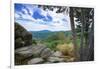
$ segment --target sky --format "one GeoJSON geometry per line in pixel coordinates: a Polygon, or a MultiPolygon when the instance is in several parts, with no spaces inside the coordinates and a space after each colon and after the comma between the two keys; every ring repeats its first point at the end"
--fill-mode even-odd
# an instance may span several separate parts
{"type": "Polygon", "coordinates": [[[15,22],[19,23],[19,24],[25,28],[26,30],[31,31],[39,31],[43,30],[56,31],[64,31],[71,30],[70,25],[69,15],[62,13],[56,13],[57,8],[53,8],[55,9],[53,11],[46,9],[48,10],[43,10],[43,9],[38,7],[38,5],[30,4],[15,4],[14,7],[15,13],[14,11],[14,16],[15,22]]]}

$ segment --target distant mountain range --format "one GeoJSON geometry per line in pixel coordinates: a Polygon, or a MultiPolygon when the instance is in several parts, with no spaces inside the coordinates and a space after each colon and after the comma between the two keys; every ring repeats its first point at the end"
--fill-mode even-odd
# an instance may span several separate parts
{"type": "Polygon", "coordinates": [[[71,34],[71,31],[51,31],[47,30],[43,30],[41,31],[30,31],[32,34],[33,39],[44,39],[48,37],[49,36],[57,34],[59,32],[63,32],[66,36],[71,34]]]}
{"type": "Polygon", "coordinates": [[[46,33],[51,32],[53,31],[47,30],[43,30],[39,31],[32,31],[35,32],[41,32],[46,33]]]}

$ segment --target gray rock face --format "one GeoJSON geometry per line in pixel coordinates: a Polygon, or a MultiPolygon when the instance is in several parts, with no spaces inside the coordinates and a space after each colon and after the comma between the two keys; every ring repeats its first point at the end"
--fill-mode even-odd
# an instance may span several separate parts
{"type": "Polygon", "coordinates": [[[52,55],[52,53],[50,49],[48,48],[47,48],[43,50],[40,55],[42,58],[47,58],[52,55]]]}
{"type": "Polygon", "coordinates": [[[37,46],[33,46],[32,51],[34,55],[37,55],[43,58],[46,58],[52,55],[52,51],[48,48],[46,46],[38,45],[37,46]]]}
{"type": "Polygon", "coordinates": [[[29,32],[23,27],[17,23],[15,23],[15,31],[14,29],[15,33],[15,49],[22,47],[27,46],[32,44],[32,34],[29,32]]]}
{"type": "Polygon", "coordinates": [[[40,54],[46,47],[47,46],[37,45],[35,46],[33,46],[32,49],[33,54],[37,54],[40,55],[40,54]]]}
{"type": "Polygon", "coordinates": [[[17,23],[15,23],[15,30],[14,28],[15,34],[15,39],[14,37],[15,41],[15,65],[26,64],[26,63],[30,58],[31,56],[32,58],[32,52],[31,51],[33,50],[30,49],[30,45],[32,45],[32,34],[29,32],[23,27],[21,25],[17,23]]]}
{"type": "MultiPolygon", "coordinates": [[[[26,58],[27,59],[33,56],[33,59],[39,57],[43,58],[47,58],[52,55],[52,51],[48,48],[45,46],[41,45],[37,45],[35,46],[31,45],[31,46],[22,47],[15,50],[15,54],[17,58],[15,59],[18,60],[22,60],[26,58]]],[[[16,62],[16,61],[15,60],[15,62],[16,62]]]]}
{"type": "Polygon", "coordinates": [[[24,57],[29,57],[33,55],[32,50],[32,46],[28,46],[26,47],[22,47],[15,50],[15,53],[23,56],[24,57]]]}
{"type": "Polygon", "coordinates": [[[49,57],[52,53],[52,51],[48,48],[44,46],[28,46],[26,47],[22,47],[15,50],[15,53],[18,54],[25,56],[28,56],[29,54],[34,55],[41,56],[39,57],[45,58],[49,57]]]}
{"type": "Polygon", "coordinates": [[[29,61],[28,62],[29,66],[31,64],[36,64],[43,63],[45,61],[41,58],[34,58],[29,61]]]}

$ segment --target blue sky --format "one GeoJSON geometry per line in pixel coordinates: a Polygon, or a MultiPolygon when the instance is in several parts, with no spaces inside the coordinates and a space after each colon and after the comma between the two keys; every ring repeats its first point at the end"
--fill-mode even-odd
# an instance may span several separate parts
{"type": "Polygon", "coordinates": [[[26,29],[29,31],[39,31],[43,30],[56,31],[66,31],[72,29],[70,27],[70,23],[69,16],[64,14],[65,13],[56,13],[57,8],[56,7],[53,11],[47,10],[43,10],[42,8],[38,8],[38,6],[37,5],[29,4],[15,4],[14,8],[15,12],[15,17],[14,15],[15,21],[16,22],[17,22],[21,25],[26,29]]]}

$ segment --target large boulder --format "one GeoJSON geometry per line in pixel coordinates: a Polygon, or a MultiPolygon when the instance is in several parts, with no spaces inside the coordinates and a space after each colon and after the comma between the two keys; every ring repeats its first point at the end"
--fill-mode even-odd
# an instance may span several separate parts
{"type": "Polygon", "coordinates": [[[52,55],[52,51],[48,48],[46,46],[43,45],[35,45],[34,47],[32,44],[31,46],[21,47],[21,48],[15,49],[15,63],[16,65],[23,65],[23,64],[27,64],[28,63],[28,64],[35,64],[36,63],[37,64],[37,63],[41,63],[39,61],[36,62],[37,59],[34,59],[34,58],[38,58],[39,56],[40,58],[45,59],[49,57],[52,55]],[[32,60],[31,59],[32,59],[32,60]],[[31,61],[30,61],[31,60],[31,61]],[[29,62],[28,62],[29,61],[29,62]]]}
{"type": "Polygon", "coordinates": [[[25,46],[27,47],[23,47],[16,49],[15,50],[15,65],[26,65],[28,61],[34,57],[34,56],[32,52],[32,46],[25,46]]]}
{"type": "Polygon", "coordinates": [[[28,57],[32,56],[32,55],[36,57],[39,57],[46,58],[52,55],[53,54],[51,50],[45,46],[41,46],[40,44],[40,46],[36,45],[35,46],[31,45],[32,46],[23,47],[16,49],[15,50],[15,54],[18,54],[24,56],[25,58],[28,57]]]}
{"type": "Polygon", "coordinates": [[[15,50],[15,54],[18,54],[24,57],[25,58],[29,57],[33,55],[32,48],[32,46],[28,46],[26,47],[22,47],[15,50]]]}
{"type": "Polygon", "coordinates": [[[43,58],[47,58],[52,55],[52,53],[51,49],[50,49],[43,45],[36,45],[38,46],[33,46],[32,50],[33,54],[43,58]]]}
{"type": "Polygon", "coordinates": [[[19,24],[17,23],[15,23],[15,30],[14,28],[15,34],[15,49],[22,47],[27,46],[32,44],[32,34],[29,32],[23,27],[19,24]]]}

